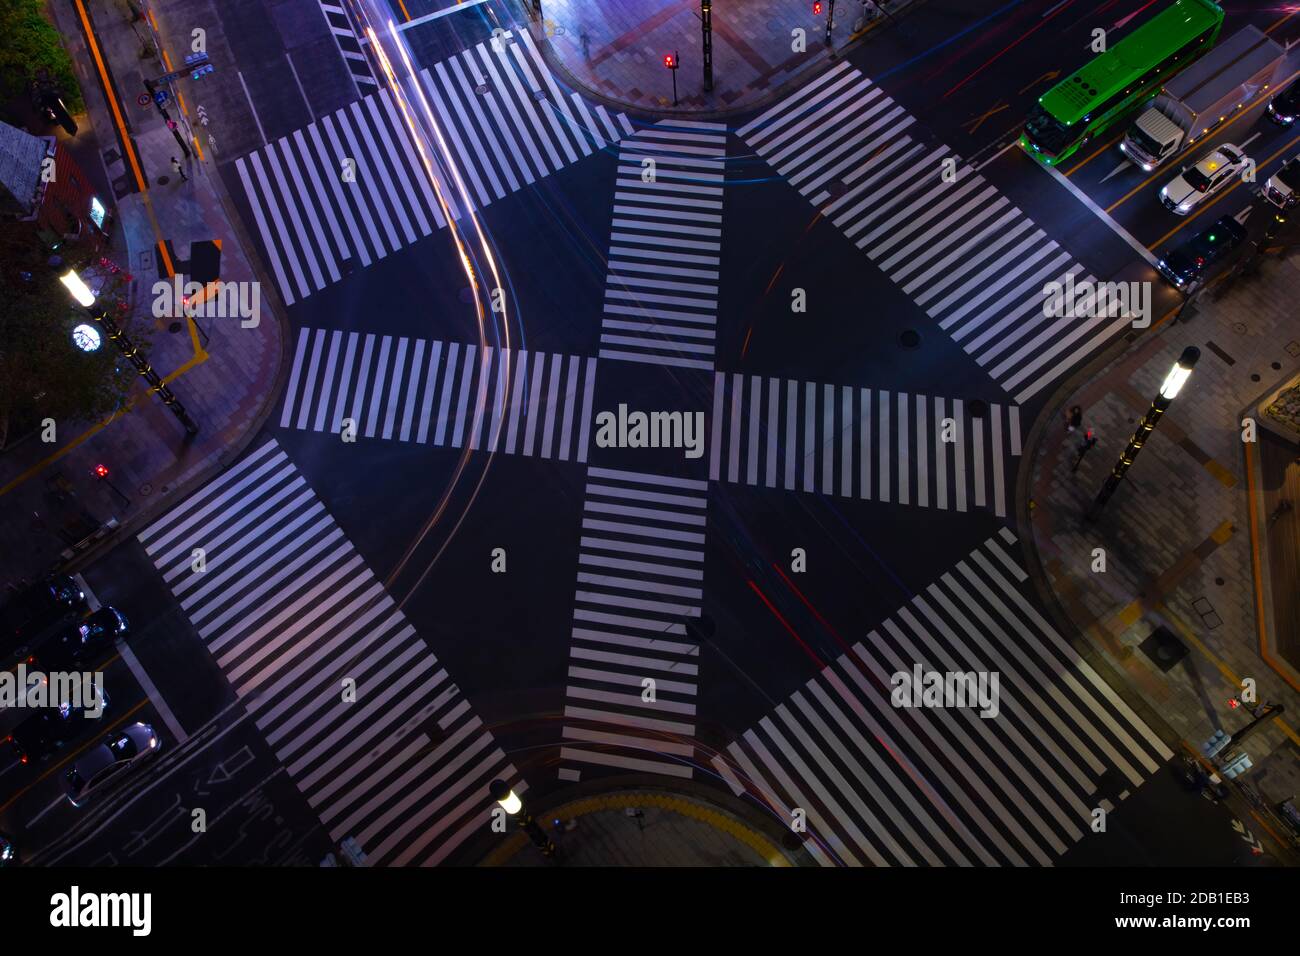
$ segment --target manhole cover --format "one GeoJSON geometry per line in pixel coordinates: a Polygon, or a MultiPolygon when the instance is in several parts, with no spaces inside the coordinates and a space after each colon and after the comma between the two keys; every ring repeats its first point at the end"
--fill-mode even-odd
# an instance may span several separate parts
{"type": "Polygon", "coordinates": [[[475,300],[474,293],[471,287],[462,287],[458,293],[458,297],[461,302],[467,304],[472,304],[475,300]]]}
{"type": "Polygon", "coordinates": [[[983,418],[987,414],[988,408],[988,404],[984,400],[978,399],[973,399],[968,404],[968,408],[972,417],[977,418],[983,418]]]}
{"type": "Polygon", "coordinates": [[[827,184],[826,190],[829,195],[834,198],[838,198],[844,195],[847,191],[848,187],[842,180],[836,180],[827,184]]]}
{"type": "Polygon", "coordinates": [[[1300,357],[1300,341],[1294,341],[1294,340],[1285,345],[1285,351],[1293,357],[1300,357]]]}
{"type": "Polygon", "coordinates": [[[1281,369],[1281,363],[1275,361],[1271,363],[1271,368],[1276,371],[1281,369]]]}
{"type": "Polygon", "coordinates": [[[157,180],[157,185],[166,185],[170,180],[169,176],[160,176],[157,180]]]}
{"type": "Polygon", "coordinates": [[[474,88],[475,93],[479,95],[485,95],[490,92],[491,88],[489,84],[485,83],[481,83],[474,88]]]}
{"type": "Polygon", "coordinates": [[[899,342],[902,347],[909,349],[914,349],[918,348],[921,342],[921,336],[916,330],[908,329],[899,334],[899,342]]]}
{"type": "Polygon", "coordinates": [[[1225,579],[1221,577],[1215,577],[1215,584],[1218,586],[1223,586],[1225,583],[1225,579]]]}
{"type": "Polygon", "coordinates": [[[1253,373],[1250,377],[1252,382],[1257,382],[1261,381],[1261,376],[1257,373],[1253,373]]]}
{"type": "Polygon", "coordinates": [[[147,496],[151,494],[153,489],[151,483],[145,483],[140,486],[138,490],[139,494],[143,496],[147,496]]]}
{"type": "Polygon", "coordinates": [[[1239,334],[1245,334],[1247,330],[1246,324],[1239,322],[1234,322],[1231,326],[1233,330],[1239,334]]]}
{"type": "Polygon", "coordinates": [[[181,321],[174,321],[169,324],[168,329],[169,332],[174,334],[180,332],[183,327],[181,321]]]}
{"type": "Polygon", "coordinates": [[[1152,662],[1164,672],[1168,672],[1182,660],[1189,653],[1186,645],[1165,627],[1160,627],[1141,643],[1140,648],[1152,662]]]}

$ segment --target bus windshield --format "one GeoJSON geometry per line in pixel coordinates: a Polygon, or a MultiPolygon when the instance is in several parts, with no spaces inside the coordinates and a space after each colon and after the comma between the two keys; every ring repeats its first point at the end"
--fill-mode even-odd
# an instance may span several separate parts
{"type": "Polygon", "coordinates": [[[1054,117],[1040,105],[1036,105],[1029,115],[1025,129],[1026,135],[1030,142],[1046,153],[1054,155],[1064,148],[1071,138],[1071,130],[1054,117]]]}

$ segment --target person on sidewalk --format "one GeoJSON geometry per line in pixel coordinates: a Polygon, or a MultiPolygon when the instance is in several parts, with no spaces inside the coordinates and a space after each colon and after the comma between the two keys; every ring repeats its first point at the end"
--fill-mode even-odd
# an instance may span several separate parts
{"type": "Polygon", "coordinates": [[[171,159],[171,164],[174,171],[180,178],[183,181],[187,181],[188,179],[179,160],[174,155],[171,159]]]}
{"type": "Polygon", "coordinates": [[[1081,406],[1075,405],[1070,408],[1065,417],[1065,425],[1067,433],[1071,433],[1081,426],[1083,413],[1081,406]]]}

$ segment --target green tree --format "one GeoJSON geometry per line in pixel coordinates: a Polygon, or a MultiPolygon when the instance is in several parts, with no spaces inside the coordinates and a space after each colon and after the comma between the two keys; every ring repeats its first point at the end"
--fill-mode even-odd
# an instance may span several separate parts
{"type": "Polygon", "coordinates": [[[55,27],[44,17],[42,0],[0,0],[0,97],[6,101],[27,96],[31,81],[43,71],[56,86],[68,111],[73,115],[84,111],[84,102],[69,56],[55,27]]]}
{"type": "Polygon", "coordinates": [[[147,344],[141,323],[131,320],[121,294],[129,281],[125,273],[111,273],[89,247],[69,245],[60,250],[64,263],[52,268],[45,253],[35,243],[0,243],[0,339],[0,448],[22,436],[46,417],[61,421],[96,421],[121,407],[138,376],[133,366],[105,336],[98,350],[86,352],[73,345],[72,329],[82,322],[97,327],[84,310],[73,302],[58,276],[72,266],[100,293],[100,302],[113,310],[117,322],[144,351],[147,344]]]}

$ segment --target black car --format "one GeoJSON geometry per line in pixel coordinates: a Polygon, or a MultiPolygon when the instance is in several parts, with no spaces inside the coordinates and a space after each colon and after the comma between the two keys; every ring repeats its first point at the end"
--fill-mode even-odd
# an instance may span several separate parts
{"type": "Polygon", "coordinates": [[[35,651],[36,660],[45,670],[79,670],[98,659],[114,646],[114,642],[127,634],[129,625],[124,615],[113,607],[102,607],[87,616],[78,624],[65,627],[41,643],[35,651]]]}
{"type": "Polygon", "coordinates": [[[61,574],[48,576],[6,600],[0,607],[0,666],[27,655],[37,642],[59,623],[76,619],[85,607],[85,596],[72,578],[61,574]]]}
{"type": "Polygon", "coordinates": [[[1230,216],[1225,216],[1185,243],[1167,252],[1158,262],[1159,271],[1179,289],[1184,289],[1207,275],[1215,263],[1225,258],[1230,251],[1240,245],[1246,238],[1246,228],[1230,216]]]}
{"type": "Polygon", "coordinates": [[[1286,89],[1274,96],[1267,107],[1267,114],[1272,120],[1282,126],[1287,127],[1291,126],[1300,114],[1300,81],[1292,84],[1286,89]]]}
{"type": "Polygon", "coordinates": [[[59,707],[42,708],[17,726],[6,739],[22,764],[34,764],[44,761],[88,730],[102,726],[99,722],[109,706],[109,697],[101,686],[98,691],[101,704],[97,709],[99,716],[92,716],[93,712],[65,703],[59,707]]]}

